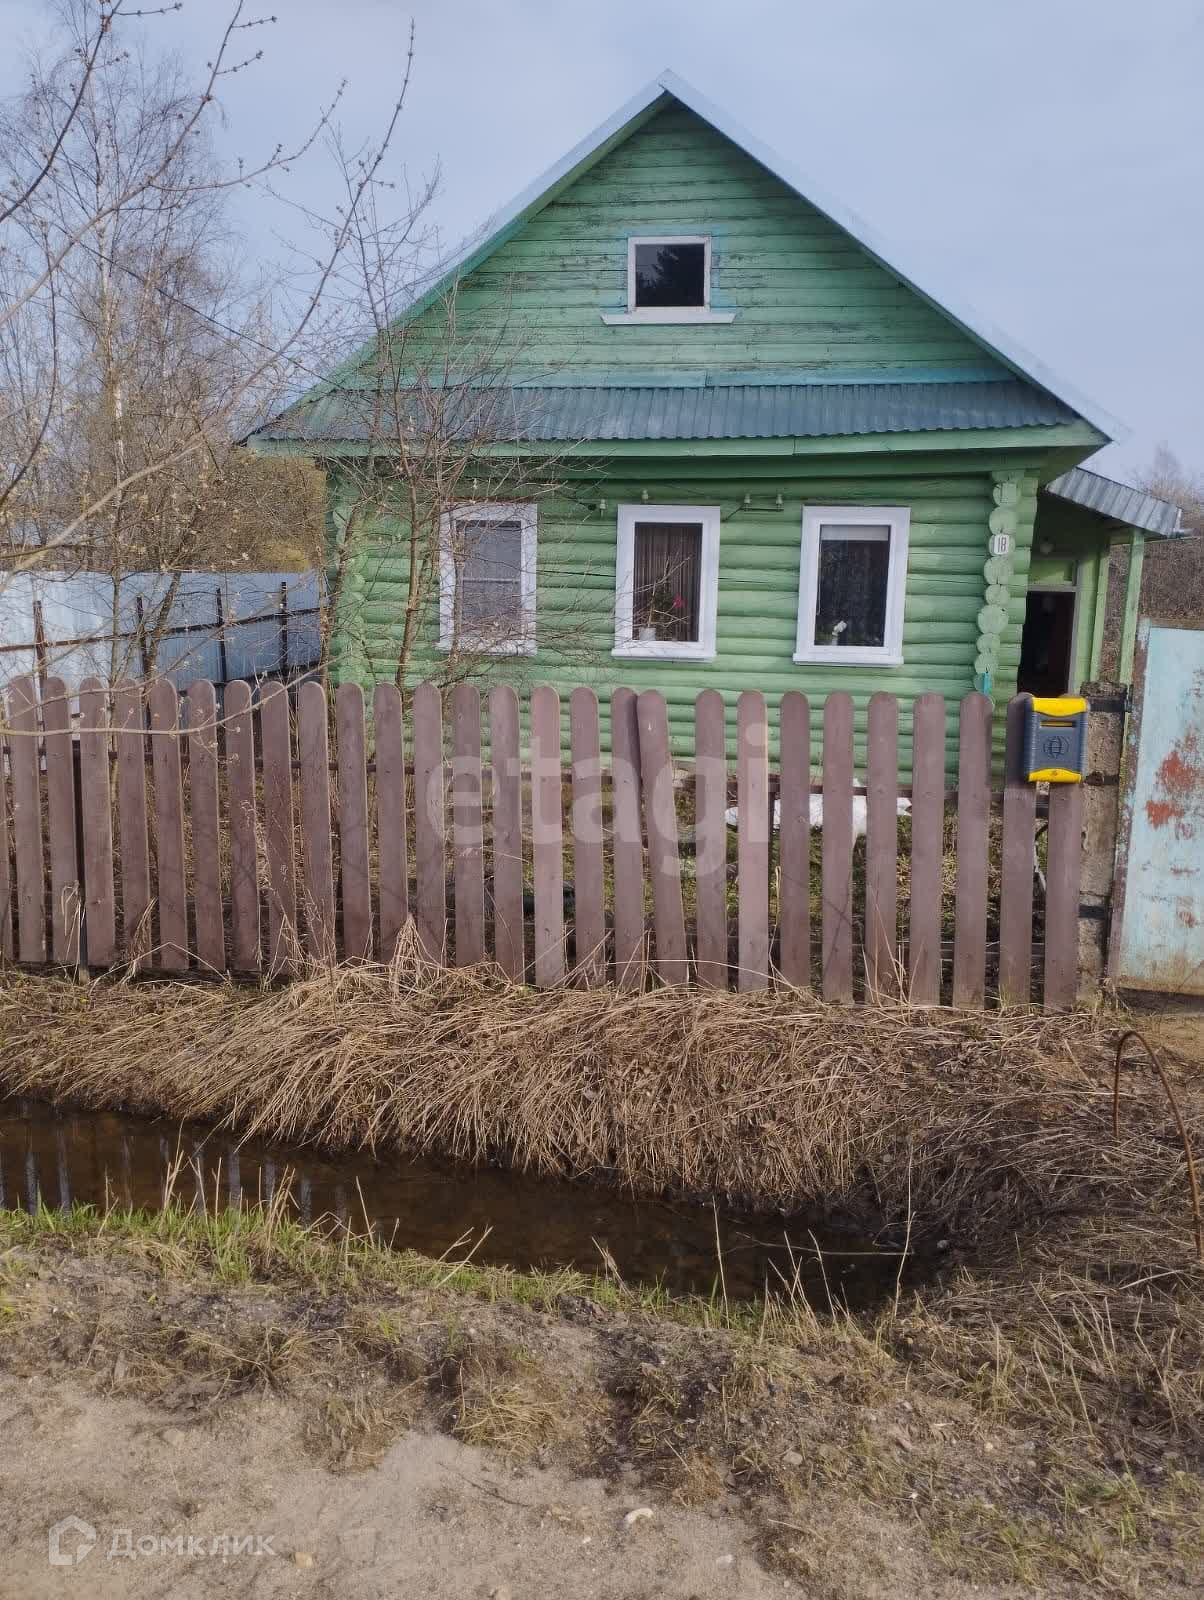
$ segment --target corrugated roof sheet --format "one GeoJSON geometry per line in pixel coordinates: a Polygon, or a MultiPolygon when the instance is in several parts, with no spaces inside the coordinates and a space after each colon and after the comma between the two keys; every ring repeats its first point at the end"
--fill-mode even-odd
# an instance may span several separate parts
{"type": "MultiPolygon", "coordinates": [[[[414,425],[420,432],[424,405],[440,405],[439,427],[471,436],[507,442],[596,442],[838,437],[887,433],[1050,426],[1077,420],[1070,406],[1025,382],[1010,380],[986,382],[883,382],[678,386],[464,388],[435,401],[416,396],[412,402],[414,425]]],[[[344,388],[301,403],[253,435],[261,439],[303,442],[358,442],[371,437],[374,400],[368,391],[344,388]]]]}
{"type": "Polygon", "coordinates": [[[1106,518],[1162,536],[1172,536],[1183,531],[1180,510],[1176,505],[1081,467],[1075,467],[1046,484],[1046,492],[1093,511],[1106,518]]]}

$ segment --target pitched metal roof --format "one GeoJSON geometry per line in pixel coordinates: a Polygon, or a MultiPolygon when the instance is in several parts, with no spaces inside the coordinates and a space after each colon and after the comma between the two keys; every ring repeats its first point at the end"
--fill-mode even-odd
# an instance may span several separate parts
{"type": "Polygon", "coordinates": [[[1180,508],[1174,504],[1081,467],[1075,467],[1045,485],[1046,492],[1095,512],[1106,518],[1162,536],[1174,536],[1188,531],[1183,527],[1180,508]]]}
{"type": "MultiPolygon", "coordinates": [[[[886,243],[856,214],[762,141],[756,138],[674,72],[666,69],[523,191],[487,224],[484,238],[479,235],[454,257],[441,278],[411,303],[400,320],[410,320],[447,291],[456,280],[482,263],[524,224],[611,149],[673,99],[711,125],[839,226],[882,266],[1020,376],[1034,382],[1114,441],[1125,438],[1127,429],[1032,354],[954,296],[922,287],[940,281],[930,263],[912,262],[886,243]]],[[[370,346],[341,365],[327,382],[337,386],[361,361],[370,346]]]]}
{"type": "MultiPolygon", "coordinates": [[[[440,428],[495,441],[531,442],[807,438],[910,432],[1052,426],[1075,420],[1076,413],[1063,402],[1017,379],[988,382],[741,384],[590,387],[565,385],[463,390],[441,402],[440,428]]],[[[373,398],[362,390],[333,391],[296,407],[258,432],[264,440],[357,442],[369,437],[373,398]]],[[[411,408],[414,428],[422,430],[420,399],[411,408]]]]}

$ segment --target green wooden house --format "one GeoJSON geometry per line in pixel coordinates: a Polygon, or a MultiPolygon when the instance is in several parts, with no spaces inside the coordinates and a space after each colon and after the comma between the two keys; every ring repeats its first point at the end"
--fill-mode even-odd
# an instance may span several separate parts
{"type": "MultiPolygon", "coordinates": [[[[1176,531],[1174,509],[1078,467],[1121,430],[1098,408],[972,312],[943,298],[860,220],[674,75],[666,72],[520,195],[390,331],[252,437],[254,448],[312,454],[328,470],[335,679],[393,679],[404,646],[408,679],[445,675],[597,687],[602,703],[619,682],[664,691],[678,748],[690,750],[694,696],[705,686],[723,691],[732,720],[739,692],[804,690],[817,709],[832,688],[851,691],[861,720],[870,694],[987,691],[1000,707],[1017,687],[1059,693],[1097,675],[1109,546],[1176,531]],[[438,413],[443,449],[458,450],[453,493],[436,492],[438,529],[415,560],[401,491],[356,518],[366,478],[389,485],[389,449],[418,449],[438,413]],[[378,427],[386,383],[400,399],[401,434],[378,427]],[[406,618],[411,582],[425,562],[430,578],[406,618]]],[[[908,764],[909,720],[903,720],[900,757],[908,764]]]]}

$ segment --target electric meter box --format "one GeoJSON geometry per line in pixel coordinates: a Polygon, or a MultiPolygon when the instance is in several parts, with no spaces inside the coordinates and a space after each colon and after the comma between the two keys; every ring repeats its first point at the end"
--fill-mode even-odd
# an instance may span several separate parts
{"type": "Polygon", "coordinates": [[[1034,697],[1027,710],[1024,746],[1024,774],[1029,782],[1074,783],[1082,781],[1086,762],[1088,713],[1086,700],[1078,697],[1034,697]]]}

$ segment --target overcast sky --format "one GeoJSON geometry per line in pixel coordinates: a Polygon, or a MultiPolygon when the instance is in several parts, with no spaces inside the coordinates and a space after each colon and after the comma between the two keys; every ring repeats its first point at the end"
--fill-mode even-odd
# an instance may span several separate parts
{"type": "MultiPolygon", "coordinates": [[[[1015,0],[989,5],[952,0],[699,0],[413,0],[264,0],[279,21],[253,35],[266,59],[226,85],[221,149],[248,155],[298,134],[341,77],[350,80],[342,120],[353,138],[379,125],[400,80],[410,15],[418,25],[415,74],[398,153],[416,175],[441,162],[444,180],[434,215],[449,244],[472,230],[667,65],[872,223],[879,236],[932,263],[925,287],[971,305],[1133,429],[1131,438],[1099,459],[1104,470],[1126,477],[1164,440],[1195,470],[1204,463],[1204,0],[1015,0]]],[[[154,42],[176,48],[200,69],[228,7],[225,0],[186,0],[182,12],[144,24],[154,42]]],[[[8,39],[33,43],[45,28],[52,0],[0,0],[8,39]]],[[[261,206],[247,200],[239,217],[257,251],[275,249],[261,206]]],[[[293,185],[328,199],[330,168],[318,159],[293,185]]],[[[19,56],[7,50],[0,62],[0,93],[19,85],[19,56]]]]}

